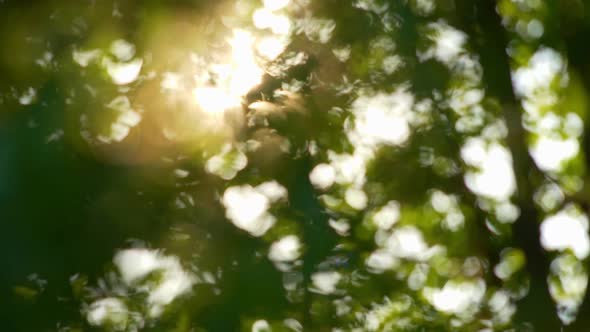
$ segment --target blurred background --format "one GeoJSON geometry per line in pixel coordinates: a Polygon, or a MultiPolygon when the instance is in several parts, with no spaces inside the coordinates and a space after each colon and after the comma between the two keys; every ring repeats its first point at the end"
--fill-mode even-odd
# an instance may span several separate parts
{"type": "Polygon", "coordinates": [[[590,83],[590,2],[583,0],[396,0],[143,0],[18,1],[0,0],[0,326],[1,331],[336,331],[585,331],[590,329],[590,304],[587,298],[589,239],[588,102],[590,83]]]}

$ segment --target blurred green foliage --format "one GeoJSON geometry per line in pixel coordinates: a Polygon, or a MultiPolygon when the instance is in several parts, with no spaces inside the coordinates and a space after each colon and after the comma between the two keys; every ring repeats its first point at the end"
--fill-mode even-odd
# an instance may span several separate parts
{"type": "Polygon", "coordinates": [[[0,0],[0,246],[0,322],[2,331],[529,331],[586,331],[590,325],[587,285],[588,206],[587,147],[589,69],[587,36],[590,30],[587,1],[515,0],[487,1],[433,0],[307,0],[149,1],[105,0],[20,2],[0,0]],[[552,239],[559,232],[543,233],[553,217],[574,232],[566,240],[552,239]],[[245,93],[234,91],[250,80],[245,93]]]}

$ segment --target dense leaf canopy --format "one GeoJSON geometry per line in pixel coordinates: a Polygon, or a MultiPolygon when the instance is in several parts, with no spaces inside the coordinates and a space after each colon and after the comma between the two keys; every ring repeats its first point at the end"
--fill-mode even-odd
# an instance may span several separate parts
{"type": "Polygon", "coordinates": [[[0,261],[0,327],[1,331],[584,331],[590,329],[590,302],[587,298],[589,241],[590,179],[586,172],[589,150],[585,135],[589,126],[587,98],[590,92],[590,2],[583,0],[170,0],[125,0],[35,1],[0,0],[0,261]]]}

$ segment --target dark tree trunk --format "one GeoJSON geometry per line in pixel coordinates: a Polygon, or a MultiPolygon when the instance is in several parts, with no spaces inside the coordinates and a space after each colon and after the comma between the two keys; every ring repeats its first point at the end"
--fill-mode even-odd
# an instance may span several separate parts
{"type": "Polygon", "coordinates": [[[323,261],[328,255],[336,242],[336,238],[333,231],[329,227],[327,217],[320,203],[317,198],[316,193],[309,179],[309,175],[313,165],[310,157],[306,155],[295,162],[297,166],[292,168],[296,170],[290,179],[288,186],[290,198],[291,208],[295,210],[296,216],[303,223],[303,240],[305,247],[303,257],[303,267],[302,265],[304,295],[303,302],[303,326],[304,330],[309,331],[315,330],[319,327],[313,320],[312,310],[313,300],[313,295],[310,291],[311,285],[311,277],[319,263],[323,261]]]}
{"type": "MultiPolygon", "coordinates": [[[[588,43],[588,36],[590,36],[590,18],[587,11],[584,12],[583,4],[581,10],[575,11],[579,16],[572,18],[571,15],[564,15],[559,7],[561,23],[560,24],[563,28],[561,32],[563,42],[564,40],[567,55],[568,67],[576,73],[581,78],[579,83],[583,85],[584,91],[588,96],[590,84],[590,62],[588,62],[590,51],[590,43],[588,43]]],[[[582,305],[579,309],[576,321],[568,327],[568,331],[582,331],[587,330],[590,325],[590,293],[587,289],[582,305]]],[[[584,208],[585,212],[589,214],[590,180],[586,175],[584,188],[576,196],[575,201],[584,208]]],[[[586,168],[590,163],[590,143],[588,139],[588,134],[590,131],[590,124],[588,120],[590,110],[586,109],[586,115],[584,132],[584,136],[582,144],[585,156],[586,168]]],[[[556,7],[562,6],[566,5],[557,3],[556,7]]]]}
{"type": "Polygon", "coordinates": [[[495,0],[481,1],[457,0],[457,16],[461,21],[457,23],[470,37],[471,45],[479,56],[484,72],[484,85],[488,96],[498,100],[503,110],[503,116],[508,128],[508,147],[513,157],[513,166],[518,187],[516,198],[521,213],[513,228],[514,245],[524,250],[527,260],[527,269],[531,278],[530,290],[527,296],[519,302],[516,319],[520,322],[530,322],[540,331],[558,331],[561,325],[557,317],[554,303],[549,293],[546,281],[548,273],[548,258],[540,243],[539,218],[533,199],[534,187],[543,177],[528,152],[526,141],[526,133],[522,125],[519,103],[513,92],[509,61],[506,51],[508,37],[496,8],[495,0]]]}

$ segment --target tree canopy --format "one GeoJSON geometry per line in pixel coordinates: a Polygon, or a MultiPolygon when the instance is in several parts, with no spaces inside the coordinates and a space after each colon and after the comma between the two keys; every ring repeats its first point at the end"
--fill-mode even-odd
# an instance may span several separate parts
{"type": "Polygon", "coordinates": [[[584,331],[590,328],[588,277],[590,193],[587,98],[590,92],[590,2],[585,0],[168,0],[0,1],[0,253],[0,322],[4,331],[336,331],[584,331]]]}

